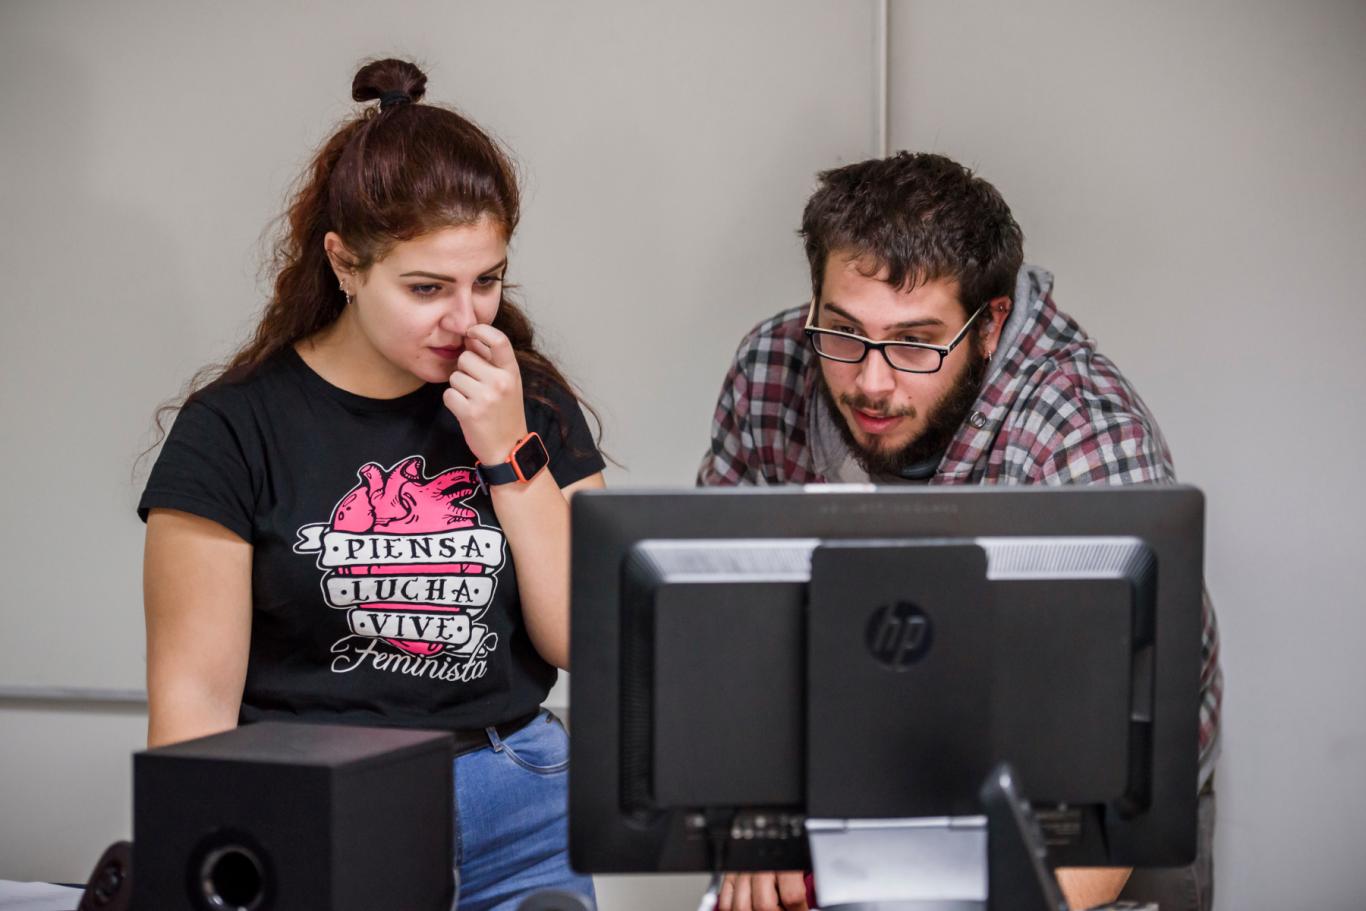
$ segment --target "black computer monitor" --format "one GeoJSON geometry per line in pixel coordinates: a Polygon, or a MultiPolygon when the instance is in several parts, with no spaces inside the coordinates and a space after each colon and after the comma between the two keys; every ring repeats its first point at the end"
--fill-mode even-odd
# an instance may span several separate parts
{"type": "Polygon", "coordinates": [[[707,871],[713,865],[717,820],[730,832],[724,863],[731,870],[806,867],[805,819],[975,815],[982,778],[997,761],[1009,761],[1040,818],[1054,865],[1168,866],[1191,862],[1195,854],[1204,497],[1192,487],[1170,486],[1114,488],[886,488],[829,486],[664,492],[588,491],[572,504],[572,683],[570,849],[575,868],[592,872],[707,871]]]}

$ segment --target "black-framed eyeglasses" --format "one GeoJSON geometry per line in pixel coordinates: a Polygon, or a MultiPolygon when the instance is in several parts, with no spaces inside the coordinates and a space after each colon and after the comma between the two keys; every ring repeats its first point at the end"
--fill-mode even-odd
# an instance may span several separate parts
{"type": "Polygon", "coordinates": [[[989,302],[985,303],[974,312],[955,336],[947,345],[902,341],[875,341],[852,333],[820,328],[814,325],[818,303],[813,299],[805,331],[816,353],[823,358],[843,363],[861,363],[870,349],[879,351],[891,368],[901,371],[920,374],[935,373],[941,369],[943,361],[966,336],[969,329],[981,313],[988,309],[989,302]]]}

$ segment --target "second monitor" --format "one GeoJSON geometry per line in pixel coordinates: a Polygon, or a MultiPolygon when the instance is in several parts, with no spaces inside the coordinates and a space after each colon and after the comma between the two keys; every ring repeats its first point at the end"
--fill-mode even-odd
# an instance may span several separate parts
{"type": "Polygon", "coordinates": [[[805,817],[957,816],[977,813],[976,790],[996,760],[1010,761],[1040,812],[1056,864],[1176,865],[1194,856],[1203,500],[1192,488],[1039,490],[700,491],[683,493],[596,492],[574,499],[573,669],[574,705],[571,794],[571,854],[576,867],[593,872],[709,869],[708,826],[729,819],[727,866],[738,870],[806,866],[805,817]]]}

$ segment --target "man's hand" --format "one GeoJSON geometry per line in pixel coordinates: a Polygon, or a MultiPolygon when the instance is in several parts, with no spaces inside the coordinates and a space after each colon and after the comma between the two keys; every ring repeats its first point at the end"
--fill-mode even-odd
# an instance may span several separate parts
{"type": "Polygon", "coordinates": [[[780,872],[726,873],[719,895],[717,911],[809,911],[804,873],[799,871],[780,872]]]}
{"type": "Polygon", "coordinates": [[[1086,909],[1115,902],[1132,872],[1130,868],[1057,868],[1055,874],[1060,888],[1071,909],[1086,909]]]}

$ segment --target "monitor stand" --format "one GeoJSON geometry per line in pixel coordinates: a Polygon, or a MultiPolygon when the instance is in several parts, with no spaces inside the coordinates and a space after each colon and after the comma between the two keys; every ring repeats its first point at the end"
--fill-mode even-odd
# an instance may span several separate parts
{"type": "Polygon", "coordinates": [[[987,777],[979,793],[983,816],[900,819],[808,819],[806,824],[814,874],[823,911],[1065,911],[1066,904],[1046,861],[1046,849],[1029,805],[1020,794],[1008,764],[1000,764],[987,777]]]}

